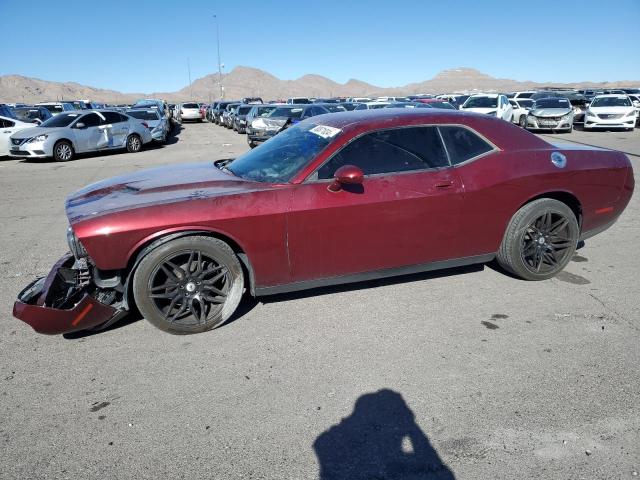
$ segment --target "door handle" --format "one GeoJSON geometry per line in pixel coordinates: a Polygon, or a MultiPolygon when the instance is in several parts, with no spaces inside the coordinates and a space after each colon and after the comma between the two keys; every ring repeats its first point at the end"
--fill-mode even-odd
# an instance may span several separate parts
{"type": "Polygon", "coordinates": [[[435,187],[438,188],[442,189],[447,188],[451,188],[453,185],[453,181],[449,180],[447,181],[443,181],[436,184],[435,187]]]}

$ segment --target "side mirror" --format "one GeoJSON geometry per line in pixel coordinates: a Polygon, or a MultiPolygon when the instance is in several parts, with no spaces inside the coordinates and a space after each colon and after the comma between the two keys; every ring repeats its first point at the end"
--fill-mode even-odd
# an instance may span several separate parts
{"type": "Polygon", "coordinates": [[[81,129],[82,129],[86,128],[86,125],[82,122],[78,122],[75,126],[76,128],[81,129]]]}
{"type": "Polygon", "coordinates": [[[333,192],[337,192],[341,190],[346,186],[362,186],[364,174],[360,168],[353,165],[345,165],[337,169],[334,175],[334,181],[329,185],[328,189],[333,192]]]}

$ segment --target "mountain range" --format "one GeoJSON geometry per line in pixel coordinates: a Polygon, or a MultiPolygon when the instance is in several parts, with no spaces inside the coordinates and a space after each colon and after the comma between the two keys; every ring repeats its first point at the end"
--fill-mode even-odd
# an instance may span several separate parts
{"type": "MultiPolygon", "coordinates": [[[[637,87],[640,81],[582,82],[567,84],[553,82],[545,83],[496,78],[471,68],[459,68],[444,70],[431,79],[398,87],[380,87],[353,78],[342,84],[320,75],[312,74],[305,75],[295,80],[282,80],[265,71],[250,67],[238,66],[221,78],[226,98],[235,99],[250,96],[259,96],[265,99],[285,99],[292,96],[310,96],[314,97],[403,95],[422,93],[446,93],[479,91],[488,92],[506,92],[547,87],[604,88],[637,87]]],[[[170,102],[193,100],[210,101],[219,98],[219,74],[209,74],[176,92],[126,93],[82,85],[74,82],[54,82],[17,75],[0,75],[0,103],[53,101],[64,99],[89,99],[93,101],[111,103],[130,103],[140,98],[162,98],[170,102]]]]}

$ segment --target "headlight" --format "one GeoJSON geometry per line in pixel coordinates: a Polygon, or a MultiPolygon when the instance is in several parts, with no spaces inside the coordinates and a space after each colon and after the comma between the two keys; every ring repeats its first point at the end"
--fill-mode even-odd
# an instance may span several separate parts
{"type": "Polygon", "coordinates": [[[593,112],[589,110],[586,111],[586,116],[588,116],[598,118],[596,114],[593,112]]]}
{"type": "Polygon", "coordinates": [[[43,134],[35,137],[34,137],[27,142],[30,143],[35,143],[42,142],[48,138],[48,136],[47,134],[43,134]]]}
{"type": "Polygon", "coordinates": [[[67,229],[67,240],[69,248],[72,253],[76,259],[86,258],[88,255],[86,251],[75,234],[71,226],[67,229]]]}
{"type": "Polygon", "coordinates": [[[570,120],[572,118],[572,114],[570,113],[571,114],[567,114],[563,116],[562,115],[562,120],[570,120]]]}
{"type": "Polygon", "coordinates": [[[636,115],[636,111],[634,110],[631,111],[626,114],[627,117],[631,116],[635,117],[636,115]]]}
{"type": "Polygon", "coordinates": [[[488,115],[496,116],[497,115],[497,111],[491,111],[486,113],[488,115]]]}

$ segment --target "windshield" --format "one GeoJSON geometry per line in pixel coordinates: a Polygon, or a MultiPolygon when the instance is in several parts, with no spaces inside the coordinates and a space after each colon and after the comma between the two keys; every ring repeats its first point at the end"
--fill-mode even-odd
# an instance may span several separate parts
{"type": "Polygon", "coordinates": [[[160,118],[158,113],[156,112],[158,111],[143,111],[137,110],[139,111],[127,111],[126,113],[131,116],[137,119],[144,120],[157,120],[160,118]]]}
{"type": "Polygon", "coordinates": [[[17,119],[25,121],[29,121],[40,118],[40,114],[38,110],[26,108],[17,108],[12,108],[14,114],[17,119]]]}
{"type": "Polygon", "coordinates": [[[238,108],[238,114],[241,115],[245,115],[250,111],[252,107],[248,106],[242,106],[238,108]]]}
{"type": "Polygon", "coordinates": [[[258,107],[256,110],[256,117],[267,117],[272,111],[276,109],[276,107],[275,106],[271,106],[269,107],[258,107]]]}
{"type": "Polygon", "coordinates": [[[524,108],[529,107],[530,107],[533,105],[534,101],[529,99],[522,99],[518,98],[517,100],[517,104],[524,108]]]}
{"type": "Polygon", "coordinates": [[[303,122],[278,134],[260,146],[244,154],[227,165],[227,169],[236,176],[253,181],[271,183],[283,183],[287,182],[332,142],[340,130],[329,127],[320,127],[314,124],[303,122]]]}
{"type": "Polygon", "coordinates": [[[433,108],[450,109],[457,110],[454,106],[447,102],[431,102],[427,104],[426,104],[433,108]]]}
{"type": "Polygon", "coordinates": [[[631,106],[631,103],[628,97],[599,97],[601,98],[596,97],[592,102],[590,106],[593,107],[622,107],[631,106]]]}
{"type": "Polygon", "coordinates": [[[198,104],[194,103],[186,103],[182,105],[182,108],[193,109],[199,109],[199,108],[198,104]]]}
{"type": "Polygon", "coordinates": [[[280,107],[273,110],[269,115],[269,117],[277,117],[296,118],[300,118],[303,110],[302,108],[294,108],[280,107]]]}
{"type": "Polygon", "coordinates": [[[540,99],[535,101],[535,107],[533,107],[537,109],[546,108],[570,108],[570,104],[567,99],[559,98],[548,98],[546,99],[540,99]]]}
{"type": "Polygon", "coordinates": [[[346,111],[346,108],[344,106],[340,105],[325,105],[324,107],[328,109],[331,112],[342,112],[346,111]]]}
{"type": "Polygon", "coordinates": [[[462,107],[466,108],[497,108],[497,97],[469,97],[462,107]]]}
{"type": "Polygon", "coordinates": [[[80,116],[81,116],[81,113],[64,113],[53,117],[47,120],[40,125],[42,127],[64,127],[68,126],[80,116]]]}
{"type": "Polygon", "coordinates": [[[64,110],[62,106],[63,105],[57,104],[55,105],[41,105],[48,110],[53,113],[57,113],[65,111],[64,110]]]}

